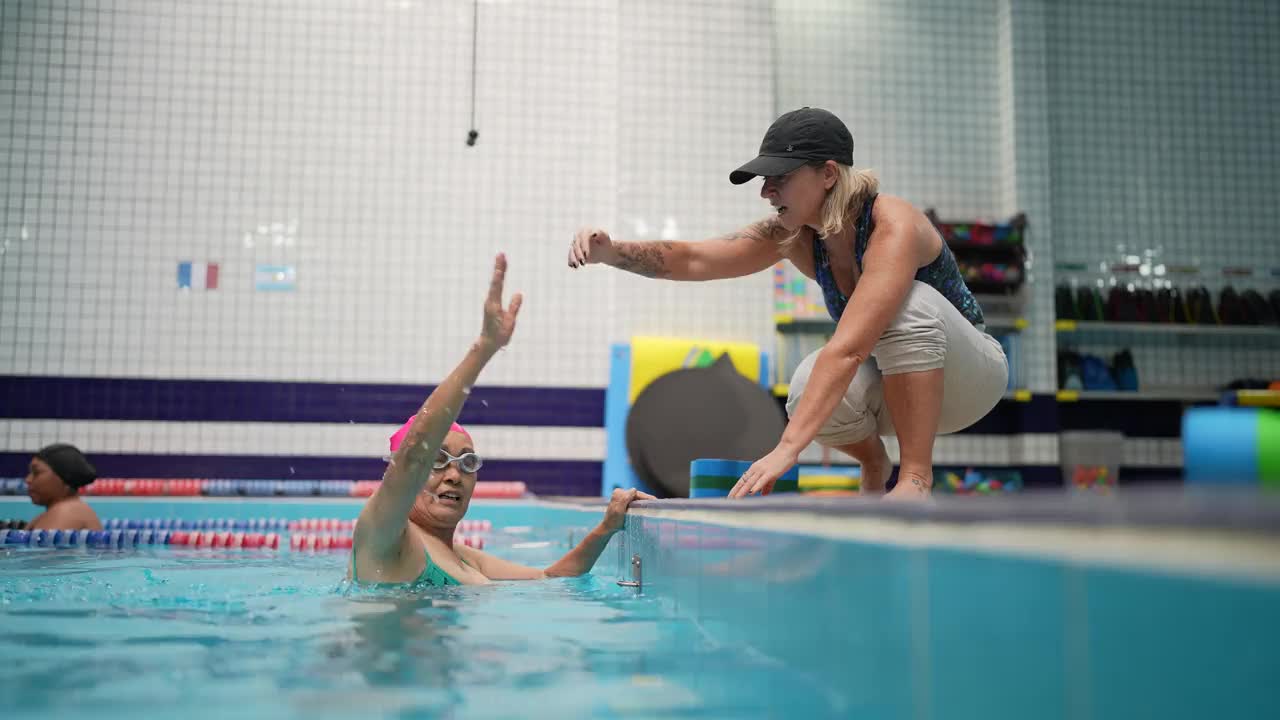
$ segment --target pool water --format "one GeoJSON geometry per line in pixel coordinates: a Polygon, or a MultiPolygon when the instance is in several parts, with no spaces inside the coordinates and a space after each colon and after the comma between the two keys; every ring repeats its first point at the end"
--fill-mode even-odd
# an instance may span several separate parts
{"type": "MultiPolygon", "coordinates": [[[[512,717],[768,717],[780,705],[790,718],[828,715],[823,692],[747,647],[718,644],[659,600],[620,586],[598,565],[596,573],[578,578],[416,591],[355,588],[344,581],[346,552],[304,553],[152,547],[113,550],[0,547],[0,652],[7,660],[0,682],[5,717],[180,717],[184,720],[233,717],[512,717]],[[779,703],[778,687],[792,687],[795,696],[779,703]]],[[[568,549],[568,528],[543,528],[512,541],[494,543],[490,551],[517,562],[544,567],[568,549]]]]}

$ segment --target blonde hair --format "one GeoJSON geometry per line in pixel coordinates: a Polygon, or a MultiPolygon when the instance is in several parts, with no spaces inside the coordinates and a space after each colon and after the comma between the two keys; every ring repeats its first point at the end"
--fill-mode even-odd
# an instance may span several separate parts
{"type": "MultiPolygon", "coordinates": [[[[873,171],[836,163],[837,175],[835,183],[827,193],[820,212],[820,227],[818,232],[821,237],[831,237],[837,235],[844,229],[846,222],[858,215],[866,201],[879,190],[879,181],[873,171]]],[[[805,230],[803,226],[784,241],[784,245],[789,246],[795,243],[805,230]]],[[[815,169],[820,169],[822,164],[815,164],[815,169]]]]}

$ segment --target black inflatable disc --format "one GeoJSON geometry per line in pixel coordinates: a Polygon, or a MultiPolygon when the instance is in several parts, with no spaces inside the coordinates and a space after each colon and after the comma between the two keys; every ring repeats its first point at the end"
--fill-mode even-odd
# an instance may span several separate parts
{"type": "Polygon", "coordinates": [[[767,390],[738,373],[726,354],[707,367],[675,370],[656,379],[636,398],[628,414],[626,437],[632,467],[641,479],[666,497],[689,497],[689,462],[699,458],[716,458],[755,461],[775,448],[785,427],[785,417],[777,402],[767,390]]]}

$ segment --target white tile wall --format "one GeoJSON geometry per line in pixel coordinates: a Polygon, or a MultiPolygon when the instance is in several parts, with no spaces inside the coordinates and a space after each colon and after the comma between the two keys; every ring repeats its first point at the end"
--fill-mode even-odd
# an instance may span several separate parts
{"type": "MultiPolygon", "coordinates": [[[[729,172],[756,155],[761,137],[773,119],[773,67],[770,59],[774,43],[769,3],[762,0],[687,3],[676,0],[620,4],[618,61],[617,212],[612,233],[622,240],[699,240],[721,235],[769,213],[757,186],[733,186],[728,180],[729,172]]],[[[698,284],[658,282],[627,274],[612,273],[615,282],[614,335],[662,335],[756,342],[772,352],[772,278],[767,272],[746,278],[698,284]]]]}
{"type": "Polygon", "coordinates": [[[885,192],[902,196],[922,208],[934,207],[945,217],[992,217],[1003,210],[999,202],[1001,186],[1000,86],[995,71],[1000,45],[995,0],[919,0],[908,3],[845,2],[841,0],[779,0],[774,4],[779,48],[777,52],[777,113],[807,105],[827,108],[848,124],[855,141],[854,164],[878,171],[885,192]]]}

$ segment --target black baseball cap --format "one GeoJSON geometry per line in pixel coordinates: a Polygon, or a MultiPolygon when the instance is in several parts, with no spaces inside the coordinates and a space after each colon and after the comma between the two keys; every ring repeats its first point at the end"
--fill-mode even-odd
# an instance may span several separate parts
{"type": "Polygon", "coordinates": [[[784,114],[770,126],[760,146],[759,155],[730,174],[731,184],[743,184],[757,176],[783,176],[809,162],[832,160],[845,165],[852,166],[854,142],[851,133],[842,121],[830,112],[816,108],[805,107],[784,114]]]}

